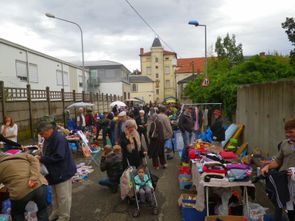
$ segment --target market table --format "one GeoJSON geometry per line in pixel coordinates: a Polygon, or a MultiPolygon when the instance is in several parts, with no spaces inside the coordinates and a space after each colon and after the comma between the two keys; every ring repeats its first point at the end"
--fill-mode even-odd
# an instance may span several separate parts
{"type": "Polygon", "coordinates": [[[247,187],[250,187],[255,188],[255,186],[251,181],[241,182],[229,182],[228,180],[224,179],[219,179],[211,178],[210,182],[205,182],[204,179],[204,175],[200,174],[197,168],[197,161],[192,161],[192,177],[193,185],[195,186],[198,193],[197,196],[195,208],[199,211],[203,211],[205,207],[205,205],[204,201],[206,201],[206,204],[207,216],[209,216],[209,188],[225,188],[242,187],[243,189],[243,198],[245,201],[247,210],[249,210],[249,206],[248,193],[247,187]]]}

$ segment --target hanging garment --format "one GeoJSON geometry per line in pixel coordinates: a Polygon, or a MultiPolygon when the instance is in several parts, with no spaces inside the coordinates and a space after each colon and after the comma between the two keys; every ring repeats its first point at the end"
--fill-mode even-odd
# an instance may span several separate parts
{"type": "Polygon", "coordinates": [[[199,126],[199,111],[198,107],[195,107],[195,113],[194,113],[196,117],[195,116],[196,120],[195,118],[194,130],[197,131],[198,131],[200,127],[199,126]]]}
{"type": "Polygon", "coordinates": [[[207,107],[204,111],[203,116],[203,124],[205,128],[208,126],[208,110],[207,107]]]}
{"type": "Polygon", "coordinates": [[[283,208],[287,205],[286,204],[290,199],[290,197],[288,185],[288,180],[287,171],[279,171],[281,172],[275,171],[271,171],[266,178],[266,191],[268,195],[268,196],[274,205],[278,208],[283,208]]]}

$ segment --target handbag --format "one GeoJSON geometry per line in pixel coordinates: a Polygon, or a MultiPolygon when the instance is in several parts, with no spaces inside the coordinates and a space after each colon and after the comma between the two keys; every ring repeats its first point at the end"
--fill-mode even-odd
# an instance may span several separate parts
{"type": "Polygon", "coordinates": [[[40,163],[40,173],[44,176],[48,175],[49,173],[47,167],[42,163],[40,163]]]}

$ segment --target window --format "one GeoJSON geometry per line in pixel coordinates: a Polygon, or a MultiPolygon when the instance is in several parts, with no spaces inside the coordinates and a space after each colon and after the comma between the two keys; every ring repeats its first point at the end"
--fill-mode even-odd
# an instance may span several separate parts
{"type": "Polygon", "coordinates": [[[98,73],[96,69],[92,69],[94,70],[90,70],[90,79],[97,79],[97,73],[98,73]]]}
{"type": "Polygon", "coordinates": [[[27,73],[26,62],[21,61],[17,60],[15,61],[16,69],[16,76],[22,81],[27,81],[27,73]]]}
{"type": "Polygon", "coordinates": [[[63,75],[64,86],[68,86],[69,84],[69,76],[68,72],[65,72],[64,70],[63,75]]]}
{"type": "Polygon", "coordinates": [[[156,69],[158,69],[158,66],[155,66],[156,69]]]}
{"type": "Polygon", "coordinates": [[[156,89],[156,94],[159,95],[159,89],[156,89]]]}
{"type": "Polygon", "coordinates": [[[78,78],[78,83],[79,87],[83,87],[83,79],[82,75],[79,75],[78,78]]]}
{"type": "Polygon", "coordinates": [[[149,58],[148,56],[146,59],[147,62],[150,62],[151,60],[150,56],[149,58]]]}
{"type": "Polygon", "coordinates": [[[63,78],[62,80],[63,76],[62,78],[62,72],[59,70],[56,71],[57,85],[62,86],[63,84],[63,78]]]}
{"type": "Polygon", "coordinates": [[[38,68],[36,64],[34,64],[30,63],[29,66],[29,81],[34,83],[38,83],[38,68]]]}
{"type": "Polygon", "coordinates": [[[156,78],[159,78],[159,74],[157,72],[156,74],[156,78]]]}
{"type": "Polygon", "coordinates": [[[132,84],[132,90],[133,92],[137,92],[137,84],[132,84]]]}
{"type": "Polygon", "coordinates": [[[160,81],[158,79],[156,82],[156,88],[159,88],[159,85],[160,81]]]}
{"type": "Polygon", "coordinates": [[[146,74],[149,75],[151,74],[151,67],[146,67],[146,74]]]}
{"type": "Polygon", "coordinates": [[[165,74],[169,75],[170,73],[170,67],[169,66],[165,66],[165,74]]]}
{"type": "Polygon", "coordinates": [[[169,57],[165,57],[165,60],[169,60],[169,57]]]}
{"type": "Polygon", "coordinates": [[[126,92],[124,92],[124,100],[126,100],[127,99],[126,94],[126,92]]]}
{"type": "Polygon", "coordinates": [[[130,99],[130,93],[128,91],[128,99],[130,99]]]}
{"type": "Polygon", "coordinates": [[[170,80],[165,80],[165,87],[169,88],[170,86],[170,80]]]}
{"type": "MultiPolygon", "coordinates": [[[[63,71],[63,73],[61,70],[57,70],[56,72],[57,80],[57,85],[60,86],[68,86],[69,84],[69,79],[68,72],[63,71]]],[[[83,83],[83,80],[82,81],[83,83]]]]}
{"type": "Polygon", "coordinates": [[[155,57],[155,62],[157,63],[159,61],[158,57],[155,57]]]}

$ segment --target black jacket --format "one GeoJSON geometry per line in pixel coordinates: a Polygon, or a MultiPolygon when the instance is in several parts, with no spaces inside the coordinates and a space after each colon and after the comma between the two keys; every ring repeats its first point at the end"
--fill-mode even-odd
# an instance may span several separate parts
{"type": "Polygon", "coordinates": [[[122,157],[122,155],[120,154],[111,153],[105,157],[102,157],[101,160],[100,167],[101,171],[106,171],[108,177],[111,181],[119,183],[120,178],[123,172],[122,157]]]}
{"type": "Polygon", "coordinates": [[[213,124],[212,124],[210,128],[212,132],[212,136],[217,138],[212,140],[216,141],[220,142],[225,140],[225,131],[223,126],[223,122],[221,118],[222,117],[218,118],[217,118],[213,124]]]}
{"type": "Polygon", "coordinates": [[[186,131],[191,132],[193,131],[194,123],[193,119],[190,114],[189,114],[185,112],[181,114],[179,121],[178,126],[181,131],[181,132],[185,132],[186,131]]]}
{"type": "Polygon", "coordinates": [[[50,185],[53,185],[61,183],[69,179],[76,174],[76,166],[72,157],[72,153],[71,152],[67,141],[61,134],[56,131],[54,131],[52,135],[44,142],[43,151],[43,155],[40,160],[46,167],[49,173],[46,177],[50,185]]]}

